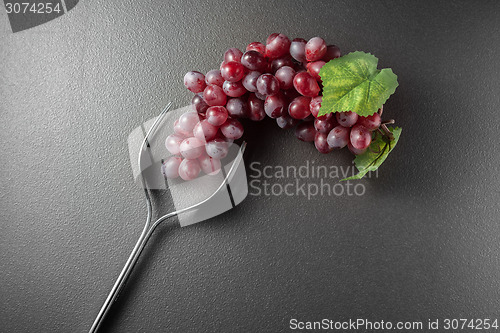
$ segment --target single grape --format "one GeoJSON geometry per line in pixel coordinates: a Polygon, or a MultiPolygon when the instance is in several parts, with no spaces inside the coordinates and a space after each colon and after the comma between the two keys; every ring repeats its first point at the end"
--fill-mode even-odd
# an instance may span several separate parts
{"type": "Polygon", "coordinates": [[[375,130],[379,128],[381,124],[381,118],[379,114],[380,113],[374,113],[373,115],[365,117],[359,116],[357,123],[358,124],[363,126],[369,130],[371,131],[375,130]]]}
{"type": "Polygon", "coordinates": [[[224,106],[226,103],[227,98],[222,88],[216,85],[208,85],[205,89],[203,93],[203,97],[206,103],[210,106],[224,106]]]}
{"type": "Polygon", "coordinates": [[[178,171],[179,175],[182,179],[186,181],[195,179],[199,174],[201,169],[200,166],[199,161],[196,159],[185,159],[180,163],[178,171]]]}
{"type": "Polygon", "coordinates": [[[305,72],[301,72],[296,74],[293,81],[294,88],[303,96],[314,97],[318,96],[320,89],[318,84],[316,80],[309,73],[305,72]]]}
{"type": "Polygon", "coordinates": [[[225,81],[222,88],[225,94],[230,97],[240,97],[244,95],[247,91],[243,85],[241,81],[235,82],[225,81]]]}
{"type": "Polygon", "coordinates": [[[228,101],[226,105],[226,108],[230,117],[235,118],[245,118],[248,116],[248,112],[246,100],[243,98],[230,98],[232,99],[228,99],[228,101]]]}
{"type": "Polygon", "coordinates": [[[280,87],[282,90],[286,90],[292,88],[293,88],[293,80],[296,73],[294,69],[292,67],[288,66],[283,66],[276,71],[275,76],[279,83],[280,87]]]}
{"type": "Polygon", "coordinates": [[[256,51],[250,50],[251,51],[246,51],[243,55],[241,59],[241,64],[248,69],[252,71],[262,71],[265,69],[266,65],[266,60],[265,60],[263,55],[260,53],[256,51]]]}
{"type": "Polygon", "coordinates": [[[231,48],[227,50],[224,55],[224,61],[226,62],[230,62],[234,61],[236,62],[240,62],[241,59],[243,54],[242,51],[236,48],[231,48]]]}
{"type": "Polygon", "coordinates": [[[329,117],[331,118],[321,119],[315,119],[314,122],[314,126],[315,128],[318,132],[327,134],[335,127],[336,123],[334,119],[336,118],[329,117]]]}
{"type": "Polygon", "coordinates": [[[221,168],[221,161],[218,159],[213,158],[207,155],[208,154],[203,154],[202,156],[198,158],[201,168],[205,174],[210,175],[214,175],[219,173],[221,168]]]}
{"type": "Polygon", "coordinates": [[[205,113],[209,106],[208,105],[204,100],[202,94],[196,94],[195,96],[194,94],[192,101],[191,101],[193,109],[197,112],[200,113],[205,113]]]}
{"type": "Polygon", "coordinates": [[[167,137],[165,141],[165,145],[167,149],[170,153],[174,155],[179,154],[180,150],[180,145],[181,143],[184,139],[185,138],[176,134],[172,134],[168,136],[167,137]]]}
{"type": "Polygon", "coordinates": [[[347,112],[337,112],[336,115],[337,122],[341,125],[345,127],[351,127],[356,124],[359,115],[353,112],[349,111],[347,112]]]}
{"type": "Polygon", "coordinates": [[[266,115],[264,108],[264,101],[260,99],[254,94],[250,94],[248,98],[247,104],[248,106],[248,114],[249,118],[253,121],[260,121],[264,119],[266,115]]]}
{"type": "Polygon", "coordinates": [[[229,139],[236,140],[242,137],[244,130],[242,125],[238,120],[234,119],[228,119],[220,128],[223,135],[229,139]]]}
{"type": "Polygon", "coordinates": [[[185,158],[190,159],[194,159],[199,157],[203,152],[204,142],[194,137],[190,137],[190,138],[185,139],[181,142],[180,147],[180,154],[185,158]]]}
{"type": "Polygon", "coordinates": [[[273,95],[277,94],[279,92],[280,88],[278,80],[271,74],[262,74],[257,80],[256,86],[257,88],[257,92],[261,94],[266,96],[273,95]]]}
{"type": "Polygon", "coordinates": [[[294,66],[294,63],[289,55],[276,59],[274,59],[271,63],[271,71],[272,73],[276,73],[277,70],[285,66],[289,66],[290,67],[294,66]]]}
{"type": "Polygon", "coordinates": [[[344,147],[349,143],[350,129],[339,125],[339,126],[334,127],[329,133],[327,139],[328,145],[333,149],[340,149],[344,147]]]}
{"type": "Polygon", "coordinates": [[[347,145],[349,150],[355,155],[360,155],[367,151],[368,148],[362,149],[358,149],[354,147],[353,146],[349,141],[347,145]]]}
{"type": "Polygon", "coordinates": [[[311,114],[316,118],[318,118],[318,116],[322,101],[322,96],[317,96],[311,99],[310,106],[311,114]]]}
{"type": "Polygon", "coordinates": [[[223,124],[227,119],[228,115],[228,112],[226,108],[222,106],[212,106],[207,109],[206,114],[206,119],[211,125],[215,126],[219,126],[223,124]]]}
{"type": "Polygon", "coordinates": [[[179,120],[176,120],[174,123],[174,133],[179,136],[185,138],[192,136],[191,135],[191,133],[187,131],[186,131],[180,127],[180,123],[179,120]]]}
{"type": "Polygon", "coordinates": [[[292,57],[300,63],[306,62],[305,49],[305,47],[307,42],[305,39],[299,38],[295,38],[291,43],[291,45],[289,51],[292,57]]]}
{"type": "Polygon", "coordinates": [[[271,59],[275,59],[280,57],[288,53],[290,48],[291,43],[290,39],[286,36],[282,34],[271,34],[268,38],[266,44],[266,56],[271,59]]]}
{"type": "Polygon", "coordinates": [[[306,142],[310,142],[314,141],[315,137],[315,136],[317,132],[314,127],[313,122],[301,122],[296,128],[295,132],[295,136],[300,140],[306,142]]]}
{"type": "Polygon", "coordinates": [[[266,40],[266,44],[268,44],[280,34],[276,33],[272,33],[272,34],[268,36],[266,40]]]}
{"type": "Polygon", "coordinates": [[[328,153],[333,149],[331,148],[330,148],[327,142],[327,136],[329,136],[325,133],[321,133],[319,132],[317,133],[316,133],[314,141],[316,149],[321,153],[324,154],[328,153]]]}
{"type": "Polygon", "coordinates": [[[239,62],[233,61],[229,61],[231,62],[227,62],[222,66],[221,70],[221,74],[223,78],[227,81],[234,82],[240,81],[243,77],[245,74],[245,67],[239,62]]]}
{"type": "Polygon", "coordinates": [[[310,39],[307,43],[305,47],[306,60],[309,61],[316,61],[321,59],[326,53],[327,47],[325,42],[322,38],[318,37],[315,37],[310,39]]]}
{"type": "Polygon", "coordinates": [[[203,142],[206,142],[211,140],[214,139],[217,133],[218,129],[218,127],[211,124],[205,119],[206,120],[202,120],[194,127],[193,132],[194,137],[203,142]]]}
{"type": "Polygon", "coordinates": [[[291,101],[290,105],[289,103],[288,111],[289,115],[293,118],[298,119],[304,119],[307,117],[311,114],[309,106],[311,99],[312,98],[304,96],[300,96],[291,101]]]}
{"type": "Polygon", "coordinates": [[[250,92],[257,92],[257,85],[256,87],[257,80],[261,74],[260,72],[256,71],[251,71],[242,79],[242,83],[246,90],[250,92]]]}
{"type": "Polygon", "coordinates": [[[186,73],[184,77],[184,84],[187,89],[194,93],[198,93],[203,91],[205,89],[206,85],[205,80],[205,76],[201,73],[197,71],[191,71],[187,73],[186,73]]]}
{"type": "Polygon", "coordinates": [[[340,49],[337,46],[333,45],[328,45],[327,48],[326,52],[322,59],[323,61],[327,62],[333,59],[340,57],[341,55],[340,49]]]}
{"type": "Polygon", "coordinates": [[[268,96],[266,97],[264,107],[265,112],[269,117],[274,119],[279,117],[283,115],[283,114],[287,109],[288,106],[284,97],[282,94],[275,94],[277,95],[268,96]]]}
{"type": "Polygon", "coordinates": [[[163,162],[161,169],[163,174],[165,178],[172,179],[178,178],[179,176],[179,167],[182,161],[182,158],[177,156],[173,156],[163,162]]]}
{"type": "Polygon", "coordinates": [[[321,83],[322,81],[320,76],[319,73],[325,62],[326,61],[321,61],[309,62],[307,65],[307,70],[316,80],[317,81],[321,83]]]}
{"type": "Polygon", "coordinates": [[[372,134],[368,129],[361,125],[356,125],[351,129],[350,136],[350,141],[353,147],[357,149],[361,150],[365,149],[370,145],[372,137],[372,134]]]}
{"type": "Polygon", "coordinates": [[[265,45],[259,42],[252,42],[247,45],[246,50],[247,51],[253,50],[258,52],[262,54],[263,55],[265,55],[265,45]]]}
{"type": "Polygon", "coordinates": [[[291,128],[297,125],[300,121],[289,116],[288,114],[284,113],[284,114],[276,119],[277,124],[280,128],[285,129],[291,128]]]}
{"type": "Polygon", "coordinates": [[[196,112],[187,112],[183,114],[182,114],[179,119],[179,126],[183,131],[191,134],[195,126],[199,121],[199,114],[196,112]]]}
{"type": "Polygon", "coordinates": [[[223,84],[225,80],[224,79],[221,74],[220,70],[212,70],[205,74],[205,81],[207,85],[214,84],[212,85],[216,85],[222,87],[223,84]]]}
{"type": "Polygon", "coordinates": [[[206,152],[209,156],[219,160],[222,159],[227,156],[228,152],[228,144],[225,140],[218,138],[214,139],[214,140],[207,142],[206,147],[205,145],[206,152]]]}

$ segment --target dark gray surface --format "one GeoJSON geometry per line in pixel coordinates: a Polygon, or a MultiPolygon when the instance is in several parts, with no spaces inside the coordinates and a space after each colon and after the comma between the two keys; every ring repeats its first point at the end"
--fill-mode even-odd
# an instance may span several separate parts
{"type": "MultiPolygon", "coordinates": [[[[378,179],[363,180],[367,193],[360,197],[262,197],[250,196],[239,207],[211,221],[183,229],[162,227],[152,240],[136,271],[106,324],[105,332],[287,332],[290,318],[304,320],[366,318],[373,320],[424,320],[431,318],[496,318],[500,307],[499,144],[500,39],[499,2],[490,2],[308,1],[247,1],[237,5],[231,1],[207,3],[176,1],[82,1],[69,13],[42,26],[15,34],[10,33],[5,12],[0,13],[0,138],[2,144],[0,174],[0,332],[86,332],[132,248],[146,216],[142,192],[132,182],[126,139],[129,132],[143,121],[157,114],[169,100],[181,107],[191,99],[181,83],[185,71],[218,68],[223,52],[230,47],[244,48],[249,41],[263,41],[272,32],[282,32],[293,38],[320,36],[340,46],[344,53],[360,49],[377,55],[381,67],[392,67],[401,84],[386,106],[386,113],[404,128],[400,144],[381,168],[378,179]]],[[[293,132],[280,131],[270,121],[247,129],[249,145],[246,160],[271,165],[301,165],[306,159],[320,164],[351,165],[348,153],[320,155],[313,147],[293,139],[293,132]]]]}

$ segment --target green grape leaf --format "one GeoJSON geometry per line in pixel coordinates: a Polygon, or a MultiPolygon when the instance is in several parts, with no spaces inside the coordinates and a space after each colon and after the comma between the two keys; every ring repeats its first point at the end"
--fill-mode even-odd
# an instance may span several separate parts
{"type": "Polygon", "coordinates": [[[344,112],[351,111],[356,113],[361,116],[369,116],[375,113],[387,100],[395,91],[398,85],[397,77],[390,68],[379,70],[377,68],[378,59],[374,56],[368,53],[356,51],[330,61],[323,66],[319,73],[323,83],[323,97],[320,110],[318,115],[323,115],[334,112],[344,112]]]}
{"type": "Polygon", "coordinates": [[[402,129],[398,127],[394,128],[388,127],[395,139],[390,140],[386,137],[378,134],[375,140],[370,145],[367,151],[361,155],[357,155],[354,161],[356,168],[360,171],[355,175],[341,180],[349,180],[360,179],[368,173],[368,172],[377,170],[379,166],[383,163],[389,154],[395,147],[399,139],[402,129]]]}

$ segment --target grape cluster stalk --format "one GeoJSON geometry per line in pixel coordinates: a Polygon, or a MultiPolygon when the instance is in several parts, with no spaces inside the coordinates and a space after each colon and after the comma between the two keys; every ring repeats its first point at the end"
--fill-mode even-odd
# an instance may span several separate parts
{"type": "Polygon", "coordinates": [[[245,52],[233,47],[226,51],[219,69],[210,70],[205,75],[197,71],[190,71],[184,75],[184,84],[187,89],[195,94],[192,100],[193,110],[182,115],[174,124],[173,133],[166,138],[165,146],[173,156],[163,162],[162,172],[165,177],[171,179],[180,177],[184,180],[191,180],[197,178],[201,172],[212,175],[220,171],[222,159],[228,155],[229,144],[243,136],[244,129],[239,119],[246,118],[257,122],[269,117],[274,119],[281,129],[295,128],[295,135],[300,141],[313,142],[318,151],[325,154],[346,147],[355,155],[365,153],[374,137],[372,132],[386,126],[380,122],[382,110],[368,117],[362,117],[353,112],[330,113],[320,116],[318,115],[322,100],[322,83],[319,71],[325,63],[342,55],[337,45],[328,45],[321,37],[315,37],[308,40],[298,38],[291,40],[283,34],[273,33],[267,38],[266,43],[254,42],[247,45],[245,52]]]}

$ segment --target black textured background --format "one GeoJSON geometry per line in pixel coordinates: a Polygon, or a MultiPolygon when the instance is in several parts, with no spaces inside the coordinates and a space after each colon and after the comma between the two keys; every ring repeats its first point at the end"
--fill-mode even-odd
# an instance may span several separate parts
{"type": "MultiPolygon", "coordinates": [[[[0,332],[87,332],[139,234],[146,215],[142,192],[133,184],[126,141],[129,131],[159,112],[169,100],[181,107],[191,100],[181,81],[186,71],[218,68],[223,52],[230,47],[244,48],[250,41],[264,41],[271,32],[282,32],[293,38],[320,36],[340,46],[344,53],[356,50],[371,52],[380,59],[379,67],[392,67],[401,84],[386,106],[386,115],[395,118],[404,131],[399,144],[380,170],[378,179],[362,180],[367,192],[363,197],[263,197],[249,196],[239,207],[208,222],[182,229],[163,226],[154,237],[105,326],[105,332],[289,332],[288,323],[291,318],[303,320],[366,318],[373,320],[424,320],[431,318],[500,318],[499,134],[500,8],[499,1],[243,1],[88,1],[82,1],[66,15],[39,27],[12,34],[5,11],[0,12],[0,321],[0,332]]],[[[348,153],[322,155],[269,122],[248,129],[247,160],[272,165],[301,164],[308,160],[321,164],[351,165],[348,153]]]]}

